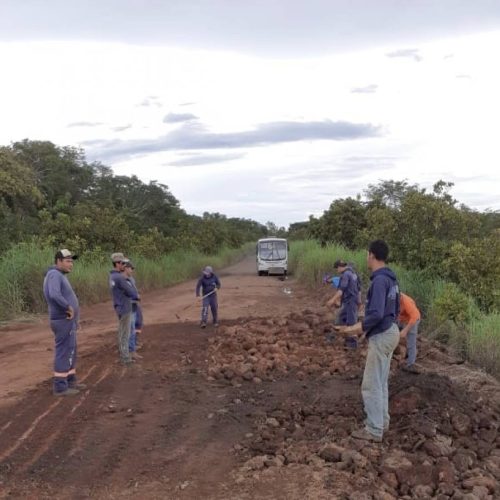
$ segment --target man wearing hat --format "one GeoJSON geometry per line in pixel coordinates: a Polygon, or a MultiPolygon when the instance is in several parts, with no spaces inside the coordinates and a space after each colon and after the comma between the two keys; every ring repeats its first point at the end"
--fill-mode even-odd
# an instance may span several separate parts
{"type": "Polygon", "coordinates": [[[131,328],[132,300],[140,300],[135,289],[122,273],[125,267],[126,257],[121,253],[113,253],[111,256],[113,267],[109,274],[109,284],[113,300],[113,306],[118,317],[118,346],[121,362],[126,365],[131,364],[132,360],[129,351],[129,344],[131,328]]]}
{"type": "Polygon", "coordinates": [[[50,325],[55,337],[53,392],[55,396],[69,396],[78,394],[80,390],[85,388],[85,384],[78,384],[76,378],[77,332],[79,317],[79,305],[78,300],[66,276],[73,270],[73,262],[78,257],[67,249],[61,249],[55,255],[55,265],[49,268],[44,278],[43,291],[49,310],[50,325]]]}
{"type": "Polygon", "coordinates": [[[201,328],[206,328],[208,317],[208,309],[210,306],[214,326],[218,327],[218,307],[216,290],[220,289],[221,285],[218,277],[215,275],[211,266],[207,266],[202,270],[202,275],[197,282],[196,291],[196,296],[200,297],[200,289],[202,292],[202,305],[201,322],[200,324],[201,328]]]}
{"type": "MultiPolygon", "coordinates": [[[[132,300],[131,323],[131,328],[129,340],[129,351],[131,358],[136,360],[143,358],[137,352],[137,338],[136,334],[138,328],[140,331],[140,325],[142,325],[142,314],[140,310],[140,306],[138,300],[132,300]]],[[[135,268],[133,264],[129,259],[126,259],[122,262],[123,266],[123,274],[131,284],[137,296],[139,296],[136,283],[133,275],[135,268]]]]}
{"type": "Polygon", "coordinates": [[[340,308],[338,320],[339,324],[351,326],[357,322],[358,318],[358,309],[361,286],[360,281],[357,275],[354,271],[351,265],[341,259],[337,259],[334,264],[334,268],[340,273],[340,279],[337,292],[327,303],[330,307],[333,305],[340,308]]]}

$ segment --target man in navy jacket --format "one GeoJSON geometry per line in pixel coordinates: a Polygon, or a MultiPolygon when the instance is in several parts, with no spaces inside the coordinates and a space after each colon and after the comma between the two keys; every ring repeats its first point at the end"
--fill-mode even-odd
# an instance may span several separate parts
{"type": "Polygon", "coordinates": [[[334,296],[328,301],[327,305],[332,306],[340,307],[338,320],[341,325],[346,325],[350,326],[356,324],[358,317],[358,305],[361,288],[361,285],[357,274],[353,271],[353,266],[340,259],[334,263],[334,267],[340,274],[340,279],[338,289],[334,296]]]}
{"type": "Polygon", "coordinates": [[[49,308],[50,325],[55,337],[53,392],[55,396],[68,396],[78,394],[80,389],[84,389],[86,385],[76,383],[76,358],[77,342],[76,338],[79,318],[79,302],[66,276],[72,271],[73,261],[78,257],[65,248],[55,253],[55,265],[50,267],[45,276],[43,286],[43,292],[49,308]]]}
{"type": "Polygon", "coordinates": [[[133,362],[129,352],[129,346],[131,327],[132,305],[132,300],[136,301],[140,300],[135,288],[126,278],[122,273],[127,260],[122,253],[113,253],[111,257],[113,266],[113,270],[109,274],[109,284],[113,300],[113,306],[118,317],[119,324],[118,327],[118,345],[121,363],[128,365],[133,362]]]}
{"type": "Polygon", "coordinates": [[[343,332],[353,334],[365,334],[368,341],[368,350],[362,384],[362,394],[366,416],[365,428],[353,432],[351,437],[378,442],[382,441],[383,433],[388,430],[390,419],[388,408],[388,381],[391,361],[393,353],[399,342],[399,330],[397,324],[399,312],[400,296],[398,283],[395,274],[385,265],[389,252],[387,244],[381,240],[376,240],[369,244],[367,260],[368,267],[372,273],[370,278],[371,282],[367,295],[364,321],[348,327],[337,327],[343,332]]]}
{"type": "Polygon", "coordinates": [[[201,276],[198,281],[196,287],[196,296],[200,297],[200,290],[202,291],[203,299],[202,298],[201,328],[205,328],[207,324],[208,314],[208,309],[210,306],[214,326],[218,327],[218,307],[216,290],[220,289],[221,285],[218,277],[214,274],[211,266],[206,266],[203,271],[201,276]]]}

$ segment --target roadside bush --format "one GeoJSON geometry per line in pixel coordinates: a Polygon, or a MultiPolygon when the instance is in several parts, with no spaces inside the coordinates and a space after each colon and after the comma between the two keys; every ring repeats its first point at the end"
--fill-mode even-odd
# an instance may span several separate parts
{"type": "Polygon", "coordinates": [[[468,349],[470,360],[485,370],[500,378],[500,313],[487,315],[483,314],[470,322],[470,330],[471,334],[468,339],[468,349]]]}
{"type": "Polygon", "coordinates": [[[435,298],[430,307],[429,315],[433,317],[440,323],[448,321],[452,321],[457,324],[466,324],[479,315],[479,311],[477,307],[469,297],[461,292],[457,285],[450,283],[446,283],[439,294],[435,298]]]}

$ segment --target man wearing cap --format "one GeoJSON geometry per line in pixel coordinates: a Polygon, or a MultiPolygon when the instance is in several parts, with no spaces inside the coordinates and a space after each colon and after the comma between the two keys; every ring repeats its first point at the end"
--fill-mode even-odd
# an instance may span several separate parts
{"type": "Polygon", "coordinates": [[[55,337],[53,392],[55,396],[69,396],[78,394],[80,390],[85,388],[85,384],[78,384],[76,378],[77,332],[79,317],[79,305],[78,300],[66,276],[72,271],[74,261],[78,257],[67,249],[61,249],[55,255],[55,265],[49,268],[44,278],[43,291],[49,310],[50,325],[55,337]]]}
{"type": "Polygon", "coordinates": [[[340,279],[337,292],[328,302],[326,305],[340,307],[338,319],[338,323],[342,325],[346,325],[350,326],[355,324],[358,319],[358,311],[359,299],[361,288],[359,279],[357,275],[350,264],[340,259],[335,261],[334,267],[340,274],[340,279]]]}
{"type": "Polygon", "coordinates": [[[121,362],[127,365],[133,363],[129,352],[129,345],[131,326],[132,300],[140,300],[136,290],[123,274],[125,257],[122,253],[113,253],[111,256],[113,267],[109,274],[109,284],[113,300],[113,306],[118,317],[118,346],[121,362]]]}
{"type": "Polygon", "coordinates": [[[220,289],[221,285],[218,277],[215,275],[211,266],[206,266],[203,270],[202,275],[197,282],[196,291],[196,296],[200,297],[200,289],[202,292],[202,305],[201,322],[200,324],[201,328],[206,328],[208,317],[208,309],[210,306],[214,326],[218,327],[218,307],[216,290],[220,289]]]}
{"type": "MultiPolygon", "coordinates": [[[[131,314],[131,327],[129,341],[129,351],[131,358],[136,360],[142,358],[142,356],[138,355],[136,351],[137,349],[137,345],[136,330],[138,311],[140,311],[140,307],[137,300],[132,300],[131,303],[132,307],[131,314]]],[[[133,274],[135,268],[133,264],[129,259],[126,259],[122,262],[123,266],[123,274],[125,277],[131,284],[137,296],[138,294],[136,283],[133,274]]],[[[142,323],[142,313],[141,315],[141,325],[142,323]]]]}

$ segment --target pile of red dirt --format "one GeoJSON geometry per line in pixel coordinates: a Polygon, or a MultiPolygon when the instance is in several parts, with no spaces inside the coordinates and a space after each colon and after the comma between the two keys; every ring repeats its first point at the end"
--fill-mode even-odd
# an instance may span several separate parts
{"type": "MultiPolygon", "coordinates": [[[[301,314],[292,314],[283,319],[241,320],[220,330],[219,335],[210,339],[208,370],[208,378],[227,382],[238,387],[250,382],[274,381],[277,388],[293,378],[302,385],[300,390],[278,400],[263,401],[253,413],[253,431],[236,447],[244,462],[236,477],[237,482],[267,482],[291,474],[305,474],[308,478],[308,494],[320,498],[377,499],[415,498],[462,499],[472,500],[500,498],[500,412],[498,407],[449,379],[428,370],[419,375],[407,374],[399,369],[405,354],[404,347],[400,348],[393,363],[390,385],[391,425],[381,445],[352,439],[350,433],[361,425],[363,415],[359,384],[363,369],[366,344],[354,350],[344,347],[343,338],[333,332],[331,321],[325,313],[306,310],[301,314]]],[[[426,350],[437,350],[424,341],[420,346],[423,357],[426,350]]]]}

